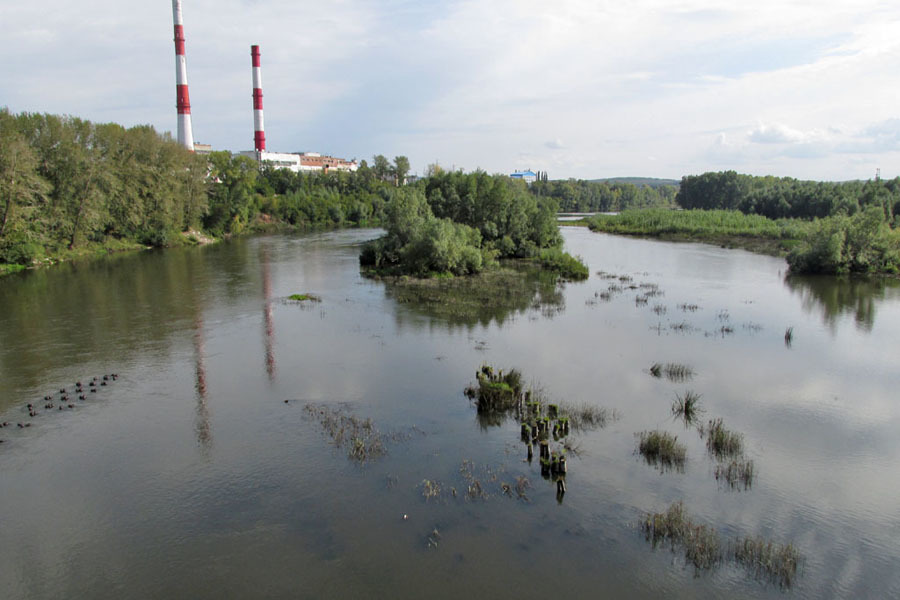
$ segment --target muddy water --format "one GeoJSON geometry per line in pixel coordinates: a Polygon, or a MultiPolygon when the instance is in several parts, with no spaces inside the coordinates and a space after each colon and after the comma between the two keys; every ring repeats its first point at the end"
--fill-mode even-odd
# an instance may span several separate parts
{"type": "Polygon", "coordinates": [[[707,246],[621,238],[565,229],[567,249],[584,257],[593,274],[588,281],[548,290],[545,282],[504,288],[506,308],[472,312],[359,277],[357,245],[377,231],[251,238],[208,248],[152,252],[13,276],[0,280],[0,421],[11,422],[0,435],[0,587],[7,598],[438,597],[588,597],[891,597],[900,595],[900,502],[900,411],[896,393],[900,379],[900,291],[895,282],[830,279],[785,279],[783,260],[707,246]],[[602,429],[575,432],[563,499],[528,461],[514,420],[480,420],[463,391],[483,363],[522,370],[528,385],[561,402],[608,408],[619,417],[602,429]],[[789,590],[729,560],[697,573],[680,548],[650,547],[637,524],[642,513],[662,511],[681,499],[696,523],[713,527],[723,543],[742,535],[794,545],[803,560],[789,590]],[[702,422],[715,417],[743,436],[744,457],[755,464],[752,488],[723,486],[699,433],[671,416],[671,402],[688,391],[701,394],[702,422]],[[382,434],[387,456],[361,464],[348,458],[304,407],[312,404],[371,421],[382,434]],[[635,454],[637,432],[656,429],[672,432],[688,449],[685,469],[660,471],[635,454]],[[695,374],[688,382],[653,377],[648,370],[656,362],[688,364],[695,374]],[[73,383],[113,373],[119,377],[78,401],[73,383]],[[285,297],[296,292],[314,293],[322,302],[290,303],[285,297]],[[527,500],[500,487],[528,479],[527,500]],[[59,389],[68,389],[71,399],[59,411],[59,389]],[[424,480],[442,492],[426,501],[424,480]],[[660,292],[643,303],[634,299],[651,288],[660,292]],[[475,480],[485,493],[466,497],[475,480]]]}

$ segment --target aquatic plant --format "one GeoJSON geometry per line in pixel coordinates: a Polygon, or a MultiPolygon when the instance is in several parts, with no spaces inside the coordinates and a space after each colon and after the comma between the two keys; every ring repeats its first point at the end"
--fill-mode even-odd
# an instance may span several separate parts
{"type": "Polygon", "coordinates": [[[683,304],[677,304],[677,308],[683,312],[696,312],[700,307],[696,304],[681,303],[683,304]]]}
{"type": "Polygon", "coordinates": [[[567,415],[572,428],[580,431],[604,428],[607,424],[618,419],[618,413],[611,409],[585,404],[577,405],[573,405],[565,403],[560,403],[560,410],[563,414],[567,415]]]}
{"type": "Polygon", "coordinates": [[[713,527],[696,524],[687,513],[681,500],[670,505],[666,511],[661,513],[645,513],[640,518],[639,527],[654,549],[663,543],[669,543],[672,551],[682,547],[687,562],[693,565],[696,571],[707,570],[729,560],[745,568],[752,576],[770,581],[784,588],[790,588],[795,578],[803,557],[792,544],[777,544],[759,537],[739,537],[727,545],[727,550],[713,527]]]}
{"type": "Polygon", "coordinates": [[[293,301],[300,302],[308,301],[315,302],[321,302],[321,298],[313,294],[303,293],[296,293],[289,296],[288,295],[288,299],[293,301]]]}
{"type": "Polygon", "coordinates": [[[683,547],[686,560],[698,570],[709,569],[722,561],[723,554],[717,533],[712,527],[696,524],[689,518],[682,501],[673,504],[663,513],[648,513],[642,516],[640,523],[641,529],[654,548],[664,542],[669,542],[673,550],[677,547],[683,547]]]}
{"type": "Polygon", "coordinates": [[[667,311],[667,309],[665,305],[657,304],[653,306],[652,311],[659,316],[665,315],[667,311]]]}
{"type": "Polygon", "coordinates": [[[658,378],[662,376],[663,366],[661,363],[654,363],[650,368],[650,372],[653,376],[658,378]]]}
{"type": "Polygon", "coordinates": [[[716,480],[726,483],[733,489],[738,488],[741,484],[745,490],[751,488],[755,474],[753,461],[749,459],[742,458],[738,459],[733,459],[727,463],[721,463],[716,466],[715,473],[716,480]]]}
{"type": "Polygon", "coordinates": [[[400,441],[409,437],[408,433],[384,434],[377,430],[371,419],[362,419],[348,412],[344,406],[334,406],[309,403],[304,408],[308,416],[316,420],[325,434],[331,438],[334,445],[339,448],[347,448],[348,458],[359,463],[363,463],[383,457],[387,454],[387,441],[400,441]]]}
{"type": "Polygon", "coordinates": [[[793,339],[793,327],[789,327],[785,330],[784,339],[786,346],[790,347],[791,344],[793,339]]]}
{"type": "Polygon", "coordinates": [[[648,305],[649,299],[646,295],[641,296],[641,295],[635,297],[635,303],[636,307],[640,307],[648,305]]]}
{"type": "Polygon", "coordinates": [[[691,391],[686,391],[683,396],[676,393],[676,398],[672,405],[671,410],[674,416],[682,419],[687,427],[691,425],[701,412],[700,401],[701,395],[691,391]]]}
{"type": "Polygon", "coordinates": [[[747,568],[755,577],[766,579],[786,589],[792,585],[801,561],[800,552],[791,544],[777,544],[758,537],[752,538],[739,538],[731,545],[731,554],[736,562],[747,568]]]}
{"type": "Polygon", "coordinates": [[[699,429],[700,436],[706,438],[706,445],[709,453],[717,458],[732,457],[737,457],[743,453],[743,438],[742,434],[728,430],[724,427],[722,418],[718,418],[709,420],[707,425],[699,429]]]}
{"type": "Polygon", "coordinates": [[[680,470],[683,469],[686,459],[686,446],[677,442],[677,437],[667,432],[656,430],[652,431],[645,431],[635,435],[639,436],[638,452],[644,457],[648,464],[659,466],[664,469],[668,467],[674,467],[680,470]]]}

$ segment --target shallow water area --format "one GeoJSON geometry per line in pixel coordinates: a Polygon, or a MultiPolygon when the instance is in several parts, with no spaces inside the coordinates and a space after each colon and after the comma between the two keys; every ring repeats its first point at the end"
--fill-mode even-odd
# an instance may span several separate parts
{"type": "Polygon", "coordinates": [[[0,588],[8,598],[302,597],[534,597],[560,593],[639,598],[676,597],[766,598],[893,597],[900,595],[900,503],[900,410],[894,393],[900,383],[900,288],[896,281],[786,277],[784,260],[710,246],[626,238],[563,227],[567,251],[582,256],[592,271],[589,280],[548,289],[543,281],[504,290],[522,296],[486,312],[446,311],[358,272],[358,245],[380,233],[372,230],[253,237],[209,247],[150,252],[14,275],[0,279],[0,421],[11,423],[0,430],[0,588]],[[542,476],[537,457],[529,464],[517,419],[482,420],[464,391],[482,365],[521,370],[525,383],[556,402],[607,408],[619,417],[595,430],[573,432],[564,497],[542,476]],[[787,589],[730,560],[695,573],[680,547],[650,546],[638,524],[643,513],[662,511],[681,500],[695,522],[714,528],[724,543],[742,535],[795,546],[803,560],[787,589]],[[754,463],[753,485],[732,487],[715,478],[716,461],[697,429],[672,416],[671,403],[689,391],[700,394],[700,424],[719,418],[743,439],[743,457],[754,463]],[[367,420],[383,435],[386,455],[361,461],[349,457],[349,440],[336,441],[306,409],[311,404],[367,420]],[[672,433],[687,448],[684,471],[658,468],[637,455],[637,433],[658,429],[672,433]],[[114,373],[119,376],[78,401],[74,383],[114,373]],[[691,377],[672,379],[649,372],[654,363],[689,365],[691,377]],[[526,499],[503,489],[527,478],[526,499]],[[290,301],[294,293],[314,294],[321,302],[290,301]],[[59,411],[59,389],[71,396],[59,411]],[[467,494],[476,479],[483,494],[467,494]]]}

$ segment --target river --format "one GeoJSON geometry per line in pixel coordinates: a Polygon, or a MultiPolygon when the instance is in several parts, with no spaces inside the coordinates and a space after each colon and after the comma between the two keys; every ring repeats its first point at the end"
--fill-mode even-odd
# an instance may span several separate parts
{"type": "Polygon", "coordinates": [[[450,318],[358,272],[359,244],[379,234],[373,230],[251,237],[211,246],[124,255],[14,275],[0,279],[0,423],[0,542],[0,586],[4,598],[458,598],[462,597],[793,598],[900,597],[900,401],[900,286],[893,280],[786,277],[784,260],[705,245],[622,238],[564,227],[566,249],[583,257],[592,271],[589,281],[528,293],[502,312],[450,318]],[[485,365],[522,371],[526,384],[550,400],[608,410],[606,426],[572,432],[564,496],[526,456],[516,419],[483,419],[463,392],[485,365]],[[713,568],[695,569],[679,544],[651,545],[639,525],[644,514],[664,511],[680,500],[694,522],[713,529],[724,546],[742,536],[793,546],[801,562],[789,583],[724,556],[713,568]],[[696,426],[718,418],[744,442],[740,460],[754,464],[750,485],[727,485],[696,426]],[[347,440],[334,440],[316,416],[372,423],[387,454],[363,461],[349,459],[347,440]],[[637,451],[638,433],[657,429],[673,433],[687,450],[683,469],[650,464],[637,451]],[[672,414],[672,402],[689,392],[699,394],[702,414],[692,426],[672,414]],[[689,377],[653,376],[654,363],[686,365],[689,377]],[[292,293],[314,293],[321,301],[291,302],[292,293]]]}

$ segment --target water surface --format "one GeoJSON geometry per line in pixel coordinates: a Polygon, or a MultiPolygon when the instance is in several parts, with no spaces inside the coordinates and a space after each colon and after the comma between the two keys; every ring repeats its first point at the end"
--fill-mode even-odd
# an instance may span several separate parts
{"type": "Polygon", "coordinates": [[[900,325],[900,290],[894,281],[786,277],[784,260],[710,246],[629,239],[564,228],[567,249],[584,257],[593,274],[588,281],[552,289],[532,285],[503,311],[449,317],[386,283],[359,276],[358,245],[379,233],[371,230],[250,238],[210,247],[144,253],[14,275],[0,280],[0,420],[11,423],[0,431],[0,587],[8,598],[302,597],[535,597],[558,593],[620,597],[888,597],[900,595],[900,502],[900,412],[897,402],[900,325]],[[534,463],[528,464],[515,421],[487,427],[462,393],[482,364],[521,369],[529,383],[556,400],[614,409],[620,418],[599,431],[576,433],[582,455],[571,458],[562,502],[534,463]],[[679,552],[651,548],[636,525],[642,512],[662,510],[681,499],[697,522],[714,527],[723,540],[749,535],[795,545],[805,560],[792,587],[785,590],[731,563],[696,574],[679,552]],[[676,394],[701,393],[705,419],[719,418],[744,436],[746,458],[753,459],[757,476],[748,490],[720,485],[702,439],[669,413],[676,394]],[[303,409],[310,402],[338,408],[402,435],[388,443],[387,457],[361,465],[347,459],[303,409]],[[635,455],[635,433],[658,428],[677,434],[689,451],[685,470],[661,472],[635,455]],[[464,491],[463,461],[470,461],[491,497],[474,501],[449,496],[428,503],[422,496],[423,479],[464,491]],[[44,410],[42,397],[110,372],[120,378],[64,410],[44,410]],[[655,363],[687,363],[696,375],[684,383],[651,376],[648,368],[655,363]],[[529,478],[528,502],[501,494],[499,483],[529,478]],[[638,306],[634,298],[650,287],[627,289],[642,284],[658,286],[661,293],[638,306]],[[313,292],[322,302],[298,304],[285,299],[294,292],[313,292]],[[38,406],[38,416],[28,417],[27,403],[38,406]]]}

